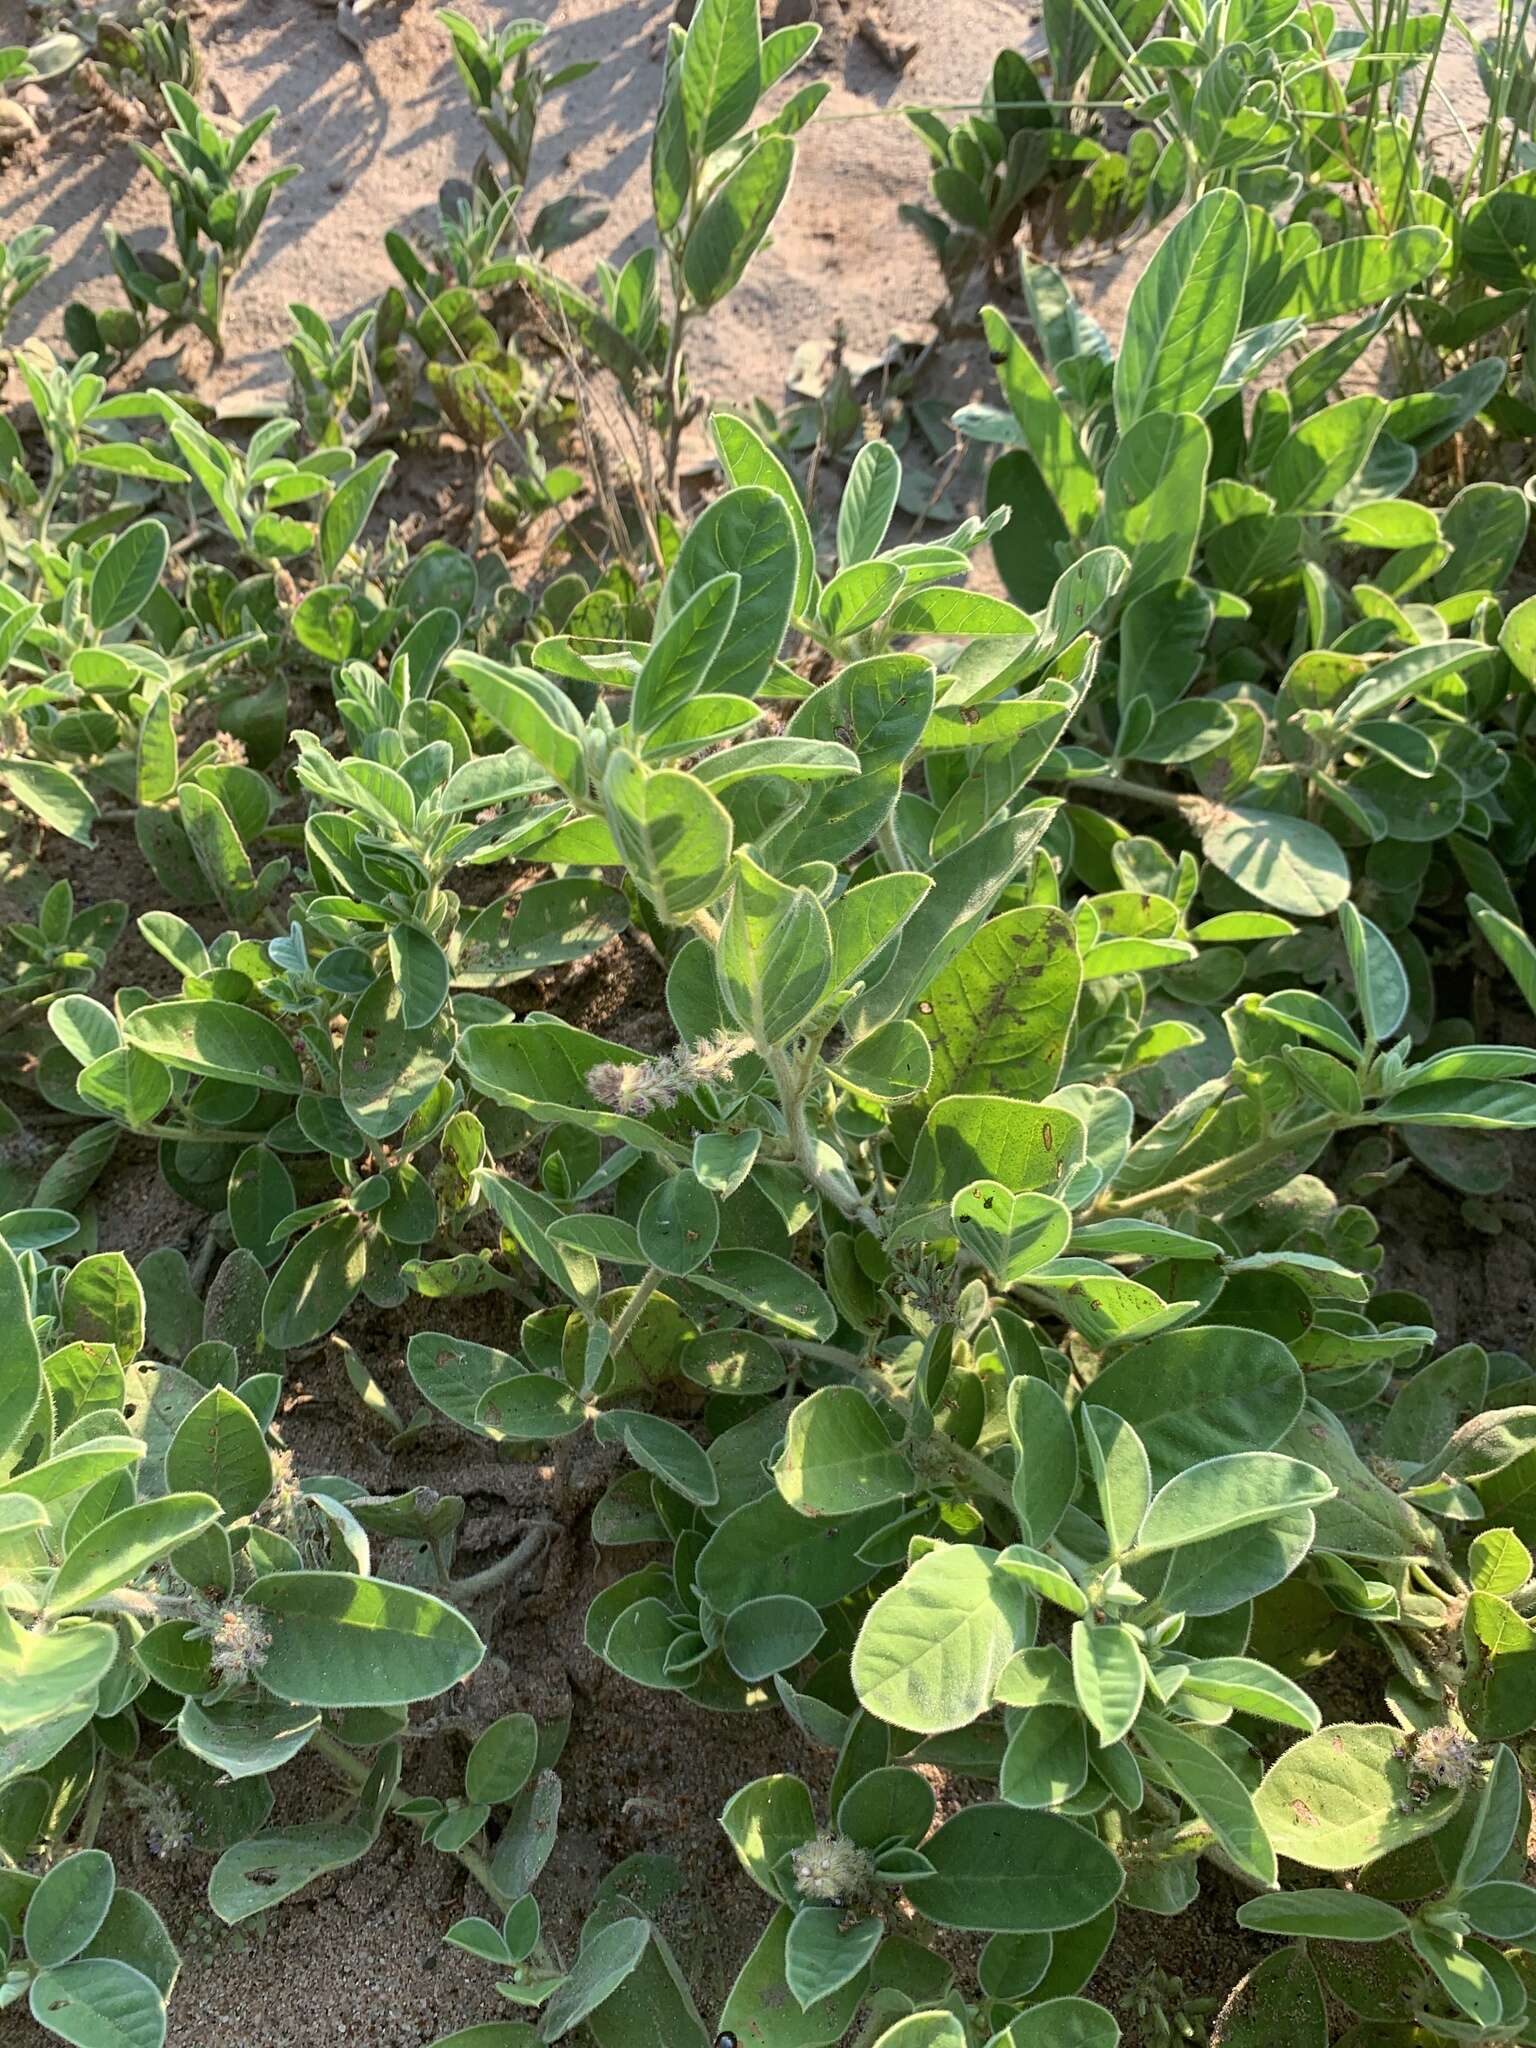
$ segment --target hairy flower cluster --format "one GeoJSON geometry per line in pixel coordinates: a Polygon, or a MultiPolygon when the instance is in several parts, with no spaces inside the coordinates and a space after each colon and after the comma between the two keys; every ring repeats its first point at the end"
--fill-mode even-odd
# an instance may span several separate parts
{"type": "Polygon", "coordinates": [[[237,1598],[231,1598],[218,1607],[209,1607],[190,1633],[212,1644],[211,1668],[218,1678],[237,1684],[258,1674],[264,1666],[272,1640],[260,1611],[237,1598]]]}
{"type": "Polygon", "coordinates": [[[660,1109],[669,1108],[696,1087],[730,1079],[734,1066],[749,1048],[745,1039],[722,1032],[693,1046],[681,1045],[658,1057],[636,1064],[602,1063],[590,1069],[585,1079],[589,1093],[599,1102],[622,1113],[642,1117],[660,1109]]]}
{"type": "Polygon", "coordinates": [[[156,1779],[141,1779],[124,1772],[117,1781],[128,1803],[142,1820],[148,1853],[155,1858],[174,1857],[195,1846],[197,1830],[193,1819],[170,1784],[156,1779]]]}
{"type": "Polygon", "coordinates": [[[899,1294],[923,1316],[940,1325],[957,1325],[960,1320],[960,1302],[966,1283],[966,1274],[951,1262],[941,1260],[927,1253],[904,1247],[892,1254],[892,1263],[896,1270],[896,1286],[899,1294]]]}
{"type": "Polygon", "coordinates": [[[804,1899],[836,1903],[856,1897],[868,1888],[874,1874],[869,1857],[847,1837],[841,1834],[819,1833],[815,1839],[792,1852],[790,1860],[796,1887],[804,1899]]]}
{"type": "Polygon", "coordinates": [[[292,1528],[303,1495],[292,1450],[284,1449],[273,1454],[271,1488],[259,1515],[260,1520],[282,1533],[292,1528]]]}
{"type": "Polygon", "coordinates": [[[248,752],[244,743],[226,731],[220,730],[214,735],[213,744],[217,761],[226,765],[246,765],[248,761],[248,752]]]}
{"type": "Polygon", "coordinates": [[[1476,1775],[1478,1747],[1472,1738],[1446,1724],[1420,1731],[1414,1738],[1411,1751],[1412,1770],[1416,1779],[1435,1787],[1454,1788],[1466,1785],[1476,1775]]]}

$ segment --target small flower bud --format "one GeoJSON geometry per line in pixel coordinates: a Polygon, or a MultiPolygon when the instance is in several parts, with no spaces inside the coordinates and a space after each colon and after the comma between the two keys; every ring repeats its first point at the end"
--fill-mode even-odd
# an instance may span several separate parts
{"type": "Polygon", "coordinates": [[[212,1644],[211,1669],[220,1679],[240,1683],[258,1674],[265,1664],[271,1641],[270,1631],[265,1627],[260,1610],[237,1598],[232,1598],[216,1609],[210,1609],[207,1616],[190,1632],[212,1644]]]}
{"type": "Polygon", "coordinates": [[[811,1842],[792,1852],[791,1865],[796,1886],[804,1899],[840,1903],[866,1892],[873,1878],[873,1867],[868,1856],[845,1835],[821,1833],[811,1842]]]}
{"type": "Polygon", "coordinates": [[[150,1855],[158,1860],[172,1858],[197,1845],[197,1827],[170,1783],[152,1778],[141,1779],[125,1771],[116,1782],[126,1801],[139,1815],[144,1826],[145,1845],[150,1855]]]}
{"type": "Polygon", "coordinates": [[[1478,1746],[1471,1737],[1449,1726],[1442,1725],[1420,1731],[1413,1739],[1411,1757],[1413,1775],[1419,1781],[1435,1787],[1458,1788],[1471,1782],[1477,1773],[1478,1746]]]}

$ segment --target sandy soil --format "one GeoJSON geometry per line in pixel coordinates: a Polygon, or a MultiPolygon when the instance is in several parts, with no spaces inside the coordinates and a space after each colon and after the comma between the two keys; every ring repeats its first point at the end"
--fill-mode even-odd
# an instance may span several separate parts
{"type": "MultiPolygon", "coordinates": [[[[305,167],[277,197],[263,235],[232,293],[226,362],[201,381],[208,396],[279,397],[287,381],[279,350],[291,331],[288,304],[300,299],[334,321],[372,302],[395,278],[381,236],[430,227],[440,185],[469,172],[482,145],[442,32],[425,0],[376,0],[357,49],[339,30],[327,0],[206,0],[198,22],[210,107],[239,121],[274,105],[281,114],[252,161],[305,167]]],[[[1008,42],[1039,48],[1038,9],[1019,0],[884,0],[882,18],[896,39],[917,48],[898,75],[849,27],[848,0],[815,0],[828,33],[796,84],[814,75],[832,90],[801,142],[797,179],[772,241],[730,299],[699,326],[693,348],[697,384],[722,402],[779,391],[797,345],[844,321],[852,348],[877,354],[895,333],[926,338],[928,315],[943,294],[937,268],[896,209],[925,196],[928,156],[898,110],[903,103],[975,102],[996,51],[1008,42]]],[[[612,211],[596,234],[556,259],[570,275],[587,282],[597,254],[620,262],[649,237],[648,143],[671,0],[507,0],[477,9],[481,19],[548,18],[548,64],[597,58],[599,69],[546,104],[529,197],[534,204],[579,187],[599,194],[612,211]]],[[[101,230],[109,224],[149,248],[165,240],[161,194],[126,142],[95,110],[74,114],[56,105],[49,133],[0,168],[0,211],[9,232],[41,220],[54,229],[53,273],[28,301],[19,329],[53,339],[69,299],[112,299],[101,230]]],[[[1426,133],[1454,151],[1457,122],[1482,104],[1468,52],[1448,43],[1426,133]]],[[[1153,245],[1095,259],[1082,288],[1110,333],[1153,245]]],[[[0,0],[0,44],[25,38],[23,0],[0,0]]],[[[1475,33],[1488,32],[1496,0],[1473,0],[1459,12],[1475,33]]],[[[770,16],[802,20],[812,0],[765,0],[770,16]]]]}
{"type": "MultiPolygon", "coordinates": [[[[274,104],[282,111],[254,162],[301,162],[305,171],[277,196],[268,224],[232,295],[226,364],[203,384],[211,393],[278,395],[286,379],[278,351],[291,330],[287,306],[299,298],[334,320],[372,302],[395,277],[381,242],[385,229],[422,230],[433,222],[439,185],[471,171],[482,140],[430,6],[378,0],[359,51],[337,30],[333,8],[306,0],[214,0],[199,22],[210,105],[241,120],[274,104]]],[[[796,183],[769,248],[731,299],[699,330],[697,381],[722,400],[780,388],[795,346],[844,320],[853,347],[878,352],[893,332],[918,333],[942,292],[936,267],[897,216],[898,203],[923,196],[927,153],[894,108],[899,101],[974,100],[998,47],[1030,34],[1032,14],[1015,0],[888,0],[885,20],[918,50],[901,76],[841,24],[840,0],[822,7],[831,30],[811,69],[832,91],[803,141],[796,183]]],[[[612,211],[604,227],[558,260],[584,281],[598,253],[620,262],[649,235],[648,146],[670,0],[535,0],[529,6],[480,8],[480,17],[547,16],[549,65],[596,57],[601,68],[547,104],[534,161],[532,203],[579,186],[600,194],[612,211]]],[[[128,146],[93,113],[62,124],[0,178],[0,199],[9,230],[43,220],[55,229],[54,273],[30,300],[23,325],[51,338],[69,298],[111,298],[101,234],[106,224],[152,247],[164,237],[161,195],[128,146]]],[[[2,0],[0,43],[20,24],[20,0],[2,0]]],[[[802,0],[780,0],[786,19],[803,14],[802,0]]]]}

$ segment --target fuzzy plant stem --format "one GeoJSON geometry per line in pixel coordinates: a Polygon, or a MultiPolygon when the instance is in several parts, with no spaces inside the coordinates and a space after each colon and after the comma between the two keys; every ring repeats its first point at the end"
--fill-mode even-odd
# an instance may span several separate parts
{"type": "Polygon", "coordinates": [[[1066,786],[1069,793],[1084,789],[1136,801],[1173,812],[1182,812],[1185,800],[1172,793],[1151,787],[1123,777],[1111,774],[1086,774],[1072,777],[1066,786]]]}
{"type": "MultiPolygon", "coordinates": [[[[36,1018],[41,1014],[40,1005],[54,999],[51,994],[26,1000],[0,1015],[0,1037],[20,1025],[36,1018]]],[[[61,1121],[79,1121],[78,1117],[60,1118],[61,1121]]]]}
{"type": "Polygon", "coordinates": [[[155,1593],[132,1587],[123,1587],[86,1603],[83,1611],[93,1615],[123,1614],[153,1625],[165,1620],[193,1613],[193,1603],[190,1598],[167,1593],[155,1593]]]}
{"type": "Polygon", "coordinates": [[[673,264],[674,314],[662,382],[668,408],[668,424],[664,447],[664,474],[669,490],[675,489],[682,433],[680,385],[683,362],[683,337],[688,317],[681,304],[683,288],[680,266],[673,264]]]}
{"type": "Polygon", "coordinates": [[[893,814],[888,812],[877,829],[876,841],[882,856],[893,873],[904,871],[907,866],[896,832],[893,814]]]}
{"type": "Polygon", "coordinates": [[[785,1353],[837,1366],[856,1374],[863,1372],[867,1366],[867,1360],[853,1353],[839,1348],[801,1340],[767,1335],[764,1339],[769,1345],[785,1353]]]}
{"type": "Polygon", "coordinates": [[[458,1604],[471,1602],[496,1590],[533,1560],[547,1544],[549,1537],[559,1531],[561,1525],[549,1519],[540,1519],[528,1525],[512,1550],[488,1567],[463,1579],[450,1581],[444,1591],[458,1604]]]}
{"type": "Polygon", "coordinates": [[[661,1270],[651,1265],[636,1286],[630,1299],[610,1330],[610,1353],[616,1353],[633,1331],[650,1299],[657,1289],[663,1277],[661,1270]]]}
{"type": "Polygon", "coordinates": [[[681,388],[684,369],[684,335],[691,311],[681,253],[696,214],[698,198],[698,171],[696,167],[690,171],[690,186],[683,217],[683,232],[666,245],[672,305],[672,318],[661,382],[668,408],[668,423],[663,452],[664,478],[669,492],[675,492],[683,426],[681,415],[681,388]]]}
{"type": "Polygon", "coordinates": [[[256,1144],[264,1142],[272,1134],[257,1131],[208,1129],[172,1123],[140,1127],[125,1125],[121,1127],[121,1135],[125,1140],[157,1143],[167,1138],[195,1143],[209,1143],[214,1142],[256,1144]]]}
{"type": "Polygon", "coordinates": [[[820,1163],[816,1141],[805,1110],[805,1085],[799,1080],[783,1052],[774,1048],[763,1051],[778,1090],[795,1161],[814,1189],[850,1220],[877,1235],[880,1231],[879,1219],[868,1205],[842,1188],[820,1163]]]}
{"type": "Polygon", "coordinates": [[[199,1248],[189,1267],[189,1282],[194,1291],[201,1293],[219,1253],[218,1237],[211,1221],[199,1248]]]}
{"type": "Polygon", "coordinates": [[[82,1818],[78,1840],[76,1846],[82,1850],[93,1847],[104,1815],[112,1774],[111,1766],[102,1755],[97,1761],[82,1818]]]}
{"type": "Polygon", "coordinates": [[[1252,1171],[1299,1148],[1322,1142],[1335,1133],[1372,1120],[1368,1118],[1345,1118],[1329,1112],[1254,1143],[1227,1158],[1120,1199],[1101,1199],[1091,1213],[1098,1216],[1126,1215],[1218,1190],[1225,1184],[1239,1181],[1252,1171]]]}
{"type": "MultiPolygon", "coordinates": [[[[37,539],[46,548],[48,530],[61,495],[67,472],[62,464],[56,458],[51,469],[49,479],[37,509],[35,529],[37,539]]],[[[30,588],[34,594],[44,579],[42,569],[35,566],[30,588]]]]}

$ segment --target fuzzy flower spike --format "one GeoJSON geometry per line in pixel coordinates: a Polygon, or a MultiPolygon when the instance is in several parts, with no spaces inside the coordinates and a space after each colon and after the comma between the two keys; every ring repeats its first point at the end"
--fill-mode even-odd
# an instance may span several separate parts
{"type": "Polygon", "coordinates": [[[723,1032],[692,1045],[680,1045],[670,1052],[636,1064],[602,1063],[590,1069],[585,1079],[589,1093],[602,1105],[639,1118],[672,1106],[697,1087],[730,1080],[734,1065],[749,1049],[747,1040],[723,1032]]]}

